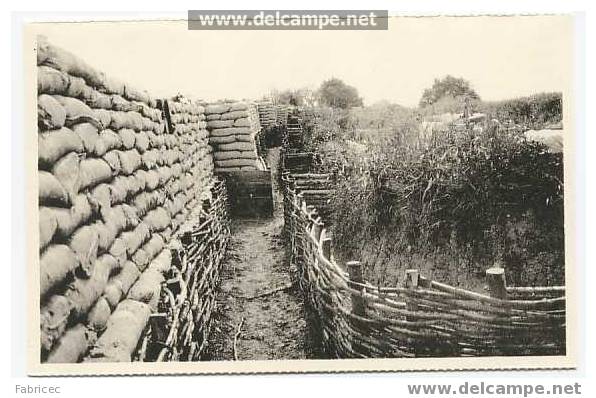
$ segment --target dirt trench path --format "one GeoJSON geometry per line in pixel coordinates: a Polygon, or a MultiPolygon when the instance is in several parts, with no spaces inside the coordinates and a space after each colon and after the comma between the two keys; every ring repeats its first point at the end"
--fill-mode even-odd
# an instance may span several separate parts
{"type": "MultiPolygon", "coordinates": [[[[231,239],[222,272],[222,279],[217,298],[217,307],[212,316],[212,326],[205,360],[233,360],[298,359],[314,358],[316,355],[309,329],[301,293],[297,283],[296,270],[291,268],[287,260],[282,236],[283,220],[283,209],[281,194],[277,186],[277,176],[274,169],[274,194],[275,210],[273,218],[261,220],[233,220],[231,239]]],[[[275,170],[277,165],[278,149],[273,149],[269,151],[268,162],[275,170]]]]}

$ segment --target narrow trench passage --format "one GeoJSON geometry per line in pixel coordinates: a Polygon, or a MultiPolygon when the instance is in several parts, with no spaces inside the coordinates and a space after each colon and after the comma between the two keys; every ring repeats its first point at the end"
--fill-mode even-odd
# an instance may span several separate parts
{"type": "Polygon", "coordinates": [[[295,269],[291,269],[287,259],[282,235],[283,221],[283,207],[281,193],[277,186],[277,169],[279,148],[274,148],[269,151],[267,160],[273,171],[273,178],[275,211],[272,218],[257,220],[233,220],[231,238],[222,272],[222,278],[217,298],[217,306],[212,316],[212,324],[208,347],[204,356],[204,360],[234,360],[295,359],[312,358],[316,356],[310,328],[307,324],[307,319],[300,289],[297,282],[295,269]]]}

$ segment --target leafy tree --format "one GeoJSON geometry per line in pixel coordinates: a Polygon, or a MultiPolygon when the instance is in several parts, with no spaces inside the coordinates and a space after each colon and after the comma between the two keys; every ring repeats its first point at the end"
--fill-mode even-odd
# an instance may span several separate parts
{"type": "Polygon", "coordinates": [[[345,84],[342,80],[335,78],[331,78],[331,79],[324,81],[318,91],[318,94],[321,104],[329,106],[333,108],[348,109],[354,107],[363,106],[363,99],[359,97],[357,89],[352,86],[345,84]]]}
{"type": "Polygon", "coordinates": [[[466,96],[471,99],[478,100],[481,98],[474,90],[469,82],[462,78],[458,78],[448,75],[441,79],[435,79],[432,87],[428,89],[424,90],[422,97],[419,104],[420,107],[425,107],[429,105],[432,105],[445,98],[450,98],[457,99],[466,96]]]}

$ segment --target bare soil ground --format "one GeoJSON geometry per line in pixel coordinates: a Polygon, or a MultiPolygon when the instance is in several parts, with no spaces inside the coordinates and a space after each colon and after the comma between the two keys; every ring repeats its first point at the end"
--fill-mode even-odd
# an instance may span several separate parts
{"type": "MultiPolygon", "coordinates": [[[[204,356],[204,360],[230,360],[301,359],[312,358],[316,355],[313,346],[301,293],[297,283],[295,269],[291,269],[286,257],[282,236],[283,212],[279,190],[275,189],[274,196],[275,207],[274,218],[258,220],[234,220],[232,224],[232,235],[222,272],[222,279],[217,299],[217,307],[212,319],[212,327],[207,350],[204,356]]],[[[277,166],[277,149],[270,151],[268,162],[273,167],[277,166]]],[[[274,185],[277,185],[277,176],[273,175],[274,185]]]]}

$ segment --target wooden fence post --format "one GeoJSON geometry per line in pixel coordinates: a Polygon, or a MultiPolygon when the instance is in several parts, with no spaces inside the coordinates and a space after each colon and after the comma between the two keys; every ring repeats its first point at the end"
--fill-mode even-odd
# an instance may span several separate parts
{"type": "MultiPolygon", "coordinates": [[[[346,265],[348,270],[350,281],[348,284],[349,287],[355,290],[362,291],[361,287],[356,284],[360,284],[364,283],[363,273],[362,266],[361,262],[357,261],[350,261],[346,263],[346,265]]],[[[352,302],[352,309],[353,313],[359,316],[364,316],[366,312],[365,308],[366,308],[365,302],[363,297],[359,295],[353,293],[351,296],[352,302]]]]}
{"type": "Polygon", "coordinates": [[[332,239],[328,237],[324,237],[321,241],[322,253],[324,257],[330,261],[332,260],[332,239]]]}
{"type": "Polygon", "coordinates": [[[316,242],[319,242],[324,225],[323,223],[314,221],[312,227],[312,233],[313,237],[316,242]]]}
{"type": "MultiPolygon", "coordinates": [[[[415,290],[419,287],[419,282],[420,274],[418,269],[407,269],[405,277],[405,287],[410,290],[415,290]]],[[[414,356],[417,357],[419,353],[419,349],[420,343],[415,336],[411,340],[412,344],[412,348],[414,356]]],[[[408,299],[406,302],[406,309],[409,311],[414,312],[418,311],[418,307],[417,303],[412,302],[408,299]]],[[[415,322],[417,319],[410,316],[406,316],[406,321],[415,322]]]]}
{"type": "Polygon", "coordinates": [[[490,296],[496,298],[506,300],[507,298],[505,272],[503,267],[495,266],[486,270],[486,281],[488,285],[489,291],[490,296]]]}

